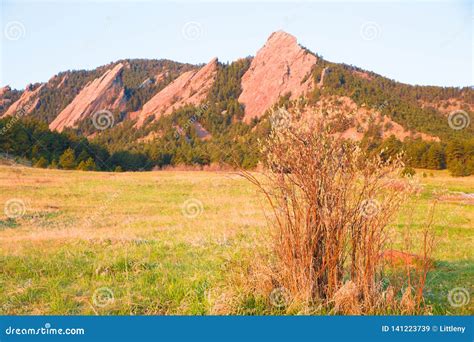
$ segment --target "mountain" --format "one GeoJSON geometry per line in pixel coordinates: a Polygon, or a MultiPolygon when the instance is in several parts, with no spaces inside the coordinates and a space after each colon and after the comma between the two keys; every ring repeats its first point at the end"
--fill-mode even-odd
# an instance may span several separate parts
{"type": "Polygon", "coordinates": [[[245,112],[244,121],[248,123],[254,118],[260,118],[280,97],[290,93],[290,98],[295,99],[311,90],[314,86],[311,77],[311,72],[317,61],[316,56],[305,50],[297,44],[296,38],[282,31],[278,31],[271,35],[264,46],[257,53],[251,64],[249,69],[242,78],[242,92],[239,98],[239,102],[245,105],[245,112]]]}
{"type": "MultiPolygon", "coordinates": [[[[107,150],[114,165],[126,169],[148,168],[158,166],[185,164],[237,163],[246,167],[255,166],[258,161],[257,140],[269,132],[269,112],[278,107],[299,111],[310,120],[316,116],[337,118],[340,131],[345,137],[360,141],[371,154],[388,146],[391,154],[402,149],[410,151],[409,165],[442,169],[455,160],[457,164],[469,164],[474,155],[474,127],[470,122],[474,108],[474,90],[470,88],[419,86],[407,85],[350,65],[330,62],[298,44],[295,37],[283,31],[273,32],[256,55],[225,64],[215,58],[203,65],[185,64],[167,60],[121,60],[90,70],[68,71],[57,74],[46,83],[29,85],[23,90],[0,88],[0,125],[6,126],[10,117],[47,125],[52,132],[63,133],[73,141],[88,141],[107,150]],[[103,130],[93,126],[94,114],[108,111],[113,117],[110,126],[103,130]],[[127,166],[133,158],[134,168],[127,166]]],[[[34,161],[42,148],[34,145],[22,153],[34,161]]],[[[48,164],[59,161],[59,148],[53,153],[47,152],[44,156],[48,164]]],[[[12,150],[15,143],[9,142],[8,149],[12,150]]]]}
{"type": "Polygon", "coordinates": [[[154,115],[154,120],[165,114],[170,114],[175,110],[187,104],[198,105],[206,99],[208,92],[214,81],[215,76],[217,72],[217,58],[214,58],[206,65],[198,69],[188,71],[182,74],[170,84],[159,92],[152,98],[144,104],[143,108],[139,111],[131,113],[130,118],[137,121],[136,126],[139,127],[143,126],[145,120],[154,115]]]}
{"type": "MultiPolygon", "coordinates": [[[[21,111],[22,115],[29,114],[34,111],[37,106],[39,102],[39,94],[44,86],[44,84],[39,85],[35,87],[34,85],[29,84],[21,94],[19,98],[9,106],[5,106],[5,111],[2,117],[13,116],[16,112],[21,111]]],[[[5,87],[3,93],[7,94],[5,93],[9,90],[5,87]]]]}
{"type": "Polygon", "coordinates": [[[92,70],[82,70],[62,72],[52,77],[48,82],[41,84],[28,85],[23,91],[12,90],[7,86],[0,91],[0,116],[12,115],[26,104],[28,99],[34,100],[35,107],[30,110],[31,116],[50,124],[61,115],[60,120],[50,127],[55,130],[57,125],[61,130],[66,127],[74,127],[80,122],[86,120],[90,121],[91,108],[105,106],[99,110],[111,109],[113,110],[136,111],[157,92],[167,85],[183,72],[187,71],[195,67],[189,64],[184,64],[166,60],[137,60],[123,60],[96,68],[92,70]],[[115,103],[105,99],[102,91],[113,91],[114,89],[123,95],[122,100],[115,103]],[[61,128],[60,121],[73,123],[61,128]],[[68,107],[67,111],[63,112],[68,107]]]}
{"type": "Polygon", "coordinates": [[[62,110],[49,126],[53,130],[61,131],[66,127],[75,127],[76,123],[88,117],[101,110],[115,109],[124,110],[126,100],[122,81],[120,77],[124,67],[123,63],[119,63],[112,68],[109,69],[100,77],[87,84],[66,108],[62,110]]]}

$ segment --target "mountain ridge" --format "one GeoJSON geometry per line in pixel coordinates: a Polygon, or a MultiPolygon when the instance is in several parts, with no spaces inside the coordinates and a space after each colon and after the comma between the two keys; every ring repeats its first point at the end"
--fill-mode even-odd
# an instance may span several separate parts
{"type": "Polygon", "coordinates": [[[282,31],[278,31],[271,34],[264,46],[258,51],[253,59],[249,69],[242,77],[242,92],[239,98],[239,102],[243,103],[245,107],[245,112],[244,121],[248,123],[255,117],[261,117],[279,98],[287,93],[291,93],[290,99],[295,99],[307,92],[311,90],[313,85],[310,78],[308,77],[317,61],[317,57],[299,46],[295,37],[282,31]],[[306,81],[303,80],[307,77],[306,81]]]}
{"type": "Polygon", "coordinates": [[[124,93],[121,82],[120,76],[125,64],[119,63],[112,68],[106,71],[102,76],[87,84],[68,106],[62,111],[58,115],[49,125],[50,129],[61,131],[66,127],[73,127],[80,120],[93,114],[98,111],[118,108],[123,109],[123,103],[124,93]]]}
{"type": "MultiPolygon", "coordinates": [[[[4,86],[0,92],[0,117],[19,117],[37,122],[72,139],[85,139],[104,148],[112,155],[113,165],[126,169],[136,169],[146,159],[155,167],[182,164],[236,163],[248,167],[255,166],[258,161],[257,142],[269,132],[271,112],[279,108],[305,113],[309,120],[317,116],[339,120],[338,129],[346,138],[360,141],[367,150],[375,152],[389,143],[393,151],[400,149],[401,144],[409,146],[416,161],[413,166],[434,165],[441,168],[447,166],[446,153],[447,146],[454,141],[473,142],[474,128],[468,120],[473,117],[474,91],[471,87],[463,88],[406,85],[348,64],[330,62],[298,44],[296,37],[280,30],[271,35],[253,57],[242,58],[230,63],[221,63],[216,57],[206,64],[194,65],[165,60],[131,59],[114,62],[92,70],[68,71],[57,74],[45,83],[30,85],[23,93],[4,86]],[[107,127],[95,127],[94,116],[103,112],[107,113],[107,127]],[[452,113],[466,119],[465,127],[453,127],[452,113]]],[[[465,157],[459,164],[465,163],[474,153],[469,144],[459,155],[465,157]]],[[[48,163],[58,162],[58,149],[44,156],[48,163]]],[[[35,160],[34,151],[30,151],[28,157],[35,160]]]]}
{"type": "MultiPolygon", "coordinates": [[[[297,38],[283,31],[276,31],[270,35],[266,42],[253,58],[250,66],[241,79],[241,93],[238,98],[238,102],[244,106],[244,115],[242,119],[248,125],[254,118],[258,119],[281,98],[289,94],[289,99],[294,100],[301,96],[305,96],[311,91],[324,85],[324,76],[326,70],[322,70],[318,82],[313,82],[311,74],[318,62],[318,55],[297,44],[297,38]]],[[[214,59],[206,65],[193,67],[186,71],[187,75],[179,72],[172,82],[177,82],[180,76],[183,83],[169,84],[153,94],[135,110],[128,110],[126,103],[131,97],[122,86],[120,92],[107,101],[97,103],[97,98],[107,98],[107,94],[95,94],[92,89],[89,96],[80,95],[82,91],[87,91],[87,85],[81,85],[76,94],[61,111],[50,110],[48,114],[48,121],[51,129],[62,130],[66,127],[77,128],[77,123],[82,120],[89,119],[92,114],[100,110],[124,111],[122,117],[137,121],[134,127],[142,127],[147,118],[153,115],[158,118],[162,113],[169,114],[174,110],[187,104],[197,105],[204,101],[211,85],[208,81],[201,90],[202,83],[194,85],[199,89],[199,96],[192,97],[190,93],[197,89],[184,89],[186,82],[186,77],[196,74],[204,67],[219,63],[214,59]],[[157,103],[152,103],[154,98],[157,103]],[[120,99],[114,98],[120,95],[120,99]],[[83,113],[86,108],[90,109],[83,113]]],[[[33,102],[28,108],[27,114],[34,112],[36,107],[42,103],[41,89],[50,82],[40,84],[33,94],[27,87],[16,101],[11,101],[0,94],[0,102],[4,108],[0,108],[0,117],[11,115],[28,101],[33,102]]],[[[420,100],[420,107],[435,107],[440,112],[448,112],[442,109],[448,108],[452,111],[457,109],[466,108],[471,112],[474,108],[474,102],[458,97],[453,97],[443,102],[436,103],[420,100]]],[[[352,71],[358,76],[370,80],[372,76],[377,74],[356,68],[352,71]]],[[[102,70],[105,74],[110,70],[114,70],[123,63],[119,61],[93,70],[102,70]]],[[[148,75],[135,90],[145,88],[151,78],[158,78],[160,75],[148,75]]],[[[60,90],[63,83],[67,82],[67,73],[56,87],[60,90]]],[[[93,81],[100,84],[100,73],[93,81]]],[[[424,86],[406,86],[410,87],[425,87],[424,86]]],[[[213,71],[217,71],[215,65],[213,71]]],[[[437,87],[430,88],[445,89],[437,87]]]]}

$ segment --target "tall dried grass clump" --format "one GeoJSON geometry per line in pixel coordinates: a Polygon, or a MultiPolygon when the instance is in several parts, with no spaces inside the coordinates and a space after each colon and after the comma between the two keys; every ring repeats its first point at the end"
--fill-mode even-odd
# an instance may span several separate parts
{"type": "Polygon", "coordinates": [[[394,295],[383,293],[380,283],[384,247],[387,237],[387,226],[394,215],[414,189],[413,184],[399,177],[404,166],[400,158],[384,161],[379,157],[367,158],[357,144],[347,140],[334,130],[332,121],[315,120],[310,123],[285,112],[287,117],[274,118],[270,136],[261,144],[265,166],[264,177],[244,172],[245,177],[262,191],[271,207],[272,251],[270,260],[255,272],[259,278],[254,289],[283,288],[289,292],[293,303],[303,303],[306,307],[318,305],[337,313],[358,314],[378,312],[380,306],[387,305],[385,296],[391,301],[394,295]]]}

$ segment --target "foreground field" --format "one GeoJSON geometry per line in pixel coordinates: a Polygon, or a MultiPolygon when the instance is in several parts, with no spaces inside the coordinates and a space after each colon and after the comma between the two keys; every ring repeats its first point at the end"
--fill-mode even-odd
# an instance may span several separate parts
{"type": "MultiPolygon", "coordinates": [[[[244,293],[239,282],[257,250],[261,250],[268,235],[264,201],[254,188],[244,179],[233,173],[186,172],[106,173],[48,170],[0,166],[0,204],[6,208],[0,217],[0,314],[285,314],[284,309],[272,307],[267,298],[256,298],[244,293]]],[[[435,314],[474,314],[474,306],[470,297],[473,291],[474,267],[473,237],[474,206],[469,197],[458,199],[455,192],[474,193],[474,177],[452,178],[443,172],[427,173],[427,177],[421,177],[424,189],[420,197],[407,205],[393,224],[393,248],[398,248],[408,228],[414,243],[413,250],[417,252],[417,237],[428,217],[428,211],[435,195],[444,190],[447,194],[437,206],[433,228],[436,235],[435,268],[429,272],[425,296],[435,314]]]]}

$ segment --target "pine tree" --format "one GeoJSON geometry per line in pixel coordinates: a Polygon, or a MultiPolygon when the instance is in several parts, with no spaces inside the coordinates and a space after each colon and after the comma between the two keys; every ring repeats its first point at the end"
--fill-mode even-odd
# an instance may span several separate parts
{"type": "Polygon", "coordinates": [[[83,149],[77,158],[77,162],[79,163],[85,161],[87,161],[90,156],[88,152],[84,149],[84,151],[83,149]]]}
{"type": "Polygon", "coordinates": [[[93,159],[91,157],[87,159],[85,163],[86,169],[89,171],[93,171],[97,169],[97,167],[93,159]]]}
{"type": "Polygon", "coordinates": [[[44,168],[48,167],[48,160],[43,156],[41,156],[40,159],[38,159],[34,165],[34,167],[40,168],[44,168]]]}
{"type": "Polygon", "coordinates": [[[81,161],[78,166],[77,168],[78,170],[87,171],[93,171],[97,169],[96,165],[93,159],[91,158],[89,158],[85,161],[81,161]]]}
{"type": "Polygon", "coordinates": [[[453,160],[448,164],[448,168],[452,176],[457,177],[461,177],[468,176],[468,174],[467,165],[458,160],[453,160]]]}
{"type": "Polygon", "coordinates": [[[445,157],[444,152],[440,145],[438,144],[432,144],[426,154],[426,167],[430,169],[438,169],[436,170],[443,169],[445,166],[445,157]]]}
{"type": "Polygon", "coordinates": [[[446,152],[448,164],[453,161],[458,160],[458,161],[462,159],[464,155],[464,147],[462,143],[458,141],[453,141],[448,144],[448,145],[446,149],[446,152]]]}
{"type": "Polygon", "coordinates": [[[70,170],[74,169],[76,165],[74,150],[70,148],[69,148],[65,150],[65,151],[61,156],[59,160],[59,164],[61,168],[65,169],[70,170]]]}
{"type": "Polygon", "coordinates": [[[397,139],[394,135],[391,135],[388,139],[384,140],[380,146],[379,149],[381,152],[381,157],[385,160],[396,157],[396,155],[400,153],[402,149],[402,145],[401,141],[397,139]]]}
{"type": "Polygon", "coordinates": [[[50,169],[56,169],[58,168],[58,164],[57,160],[53,160],[48,167],[50,169]]]}

